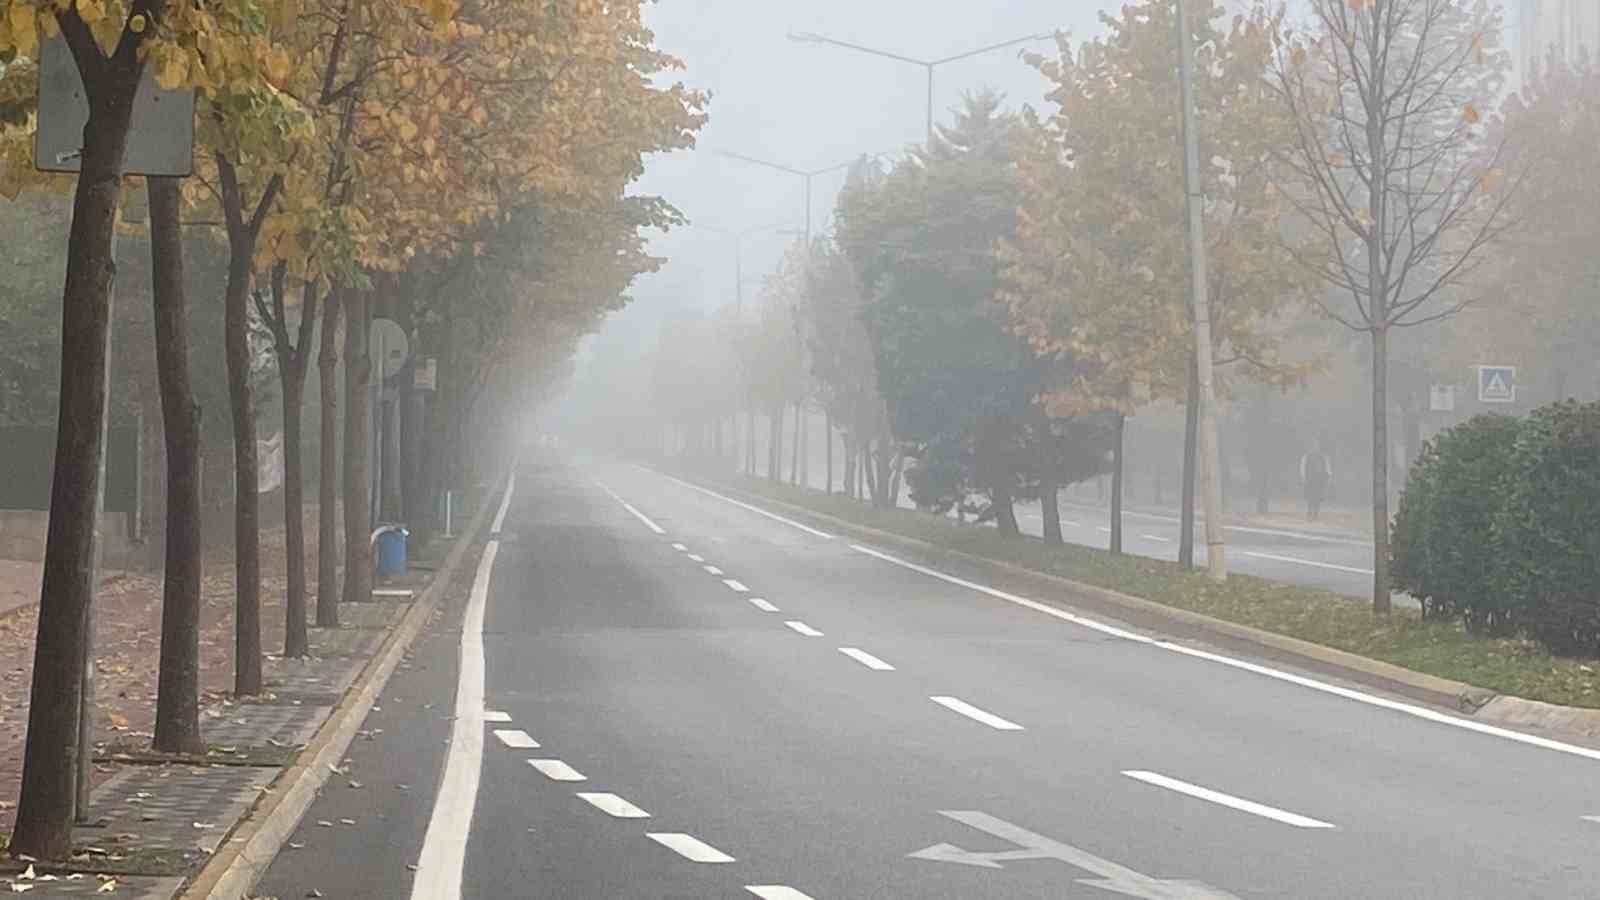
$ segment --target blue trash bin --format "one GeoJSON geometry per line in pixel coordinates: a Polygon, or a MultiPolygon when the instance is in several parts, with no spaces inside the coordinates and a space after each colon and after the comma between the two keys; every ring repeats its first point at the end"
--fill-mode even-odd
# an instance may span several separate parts
{"type": "Polygon", "coordinates": [[[402,525],[382,526],[374,532],[373,541],[375,548],[376,572],[377,576],[396,576],[405,574],[407,567],[407,540],[410,534],[402,525]]]}

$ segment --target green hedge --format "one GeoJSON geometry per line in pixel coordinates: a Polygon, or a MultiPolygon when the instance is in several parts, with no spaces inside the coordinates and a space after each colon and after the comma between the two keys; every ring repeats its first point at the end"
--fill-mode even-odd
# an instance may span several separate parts
{"type": "Polygon", "coordinates": [[[1600,405],[1567,402],[1541,408],[1525,419],[1496,415],[1478,416],[1437,436],[1425,446],[1413,468],[1393,526],[1392,561],[1396,585],[1421,600],[1426,617],[1460,619],[1469,630],[1496,634],[1525,633],[1558,654],[1600,655],[1600,405]]]}

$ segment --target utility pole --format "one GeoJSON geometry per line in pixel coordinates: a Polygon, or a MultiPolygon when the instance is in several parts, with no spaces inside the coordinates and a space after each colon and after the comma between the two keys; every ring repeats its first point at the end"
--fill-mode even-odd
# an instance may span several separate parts
{"type": "Polygon", "coordinates": [[[1175,0],[1178,33],[1179,67],[1183,110],[1185,171],[1192,280],[1195,351],[1198,373],[1199,442],[1208,572],[1212,580],[1225,581],[1227,576],[1223,529],[1220,521],[1221,501],[1208,295],[1206,250],[1204,240],[1204,194],[1199,161],[1198,132],[1193,83],[1193,36],[1189,26],[1186,0],[1175,0]]]}

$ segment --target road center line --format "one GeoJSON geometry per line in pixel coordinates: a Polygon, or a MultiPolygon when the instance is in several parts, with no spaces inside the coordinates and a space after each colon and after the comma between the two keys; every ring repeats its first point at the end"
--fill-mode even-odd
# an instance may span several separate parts
{"type": "Polygon", "coordinates": [[[735,862],[734,858],[688,834],[682,833],[647,833],[647,837],[691,861],[703,863],[726,863],[735,862]]]}
{"type": "Polygon", "coordinates": [[[887,663],[881,659],[865,651],[852,647],[839,647],[839,652],[859,662],[868,668],[877,671],[894,671],[895,667],[887,663]]]}
{"type": "Polygon", "coordinates": [[[559,781],[577,782],[587,780],[585,776],[563,761],[558,759],[529,759],[528,764],[552,780],[559,781]]]}
{"type": "Polygon", "coordinates": [[[747,586],[735,579],[728,578],[723,580],[723,583],[732,590],[743,593],[749,590],[747,586]]]}
{"type": "Polygon", "coordinates": [[[823,636],[823,633],[813,628],[802,621],[795,620],[791,620],[784,623],[787,627],[804,636],[811,637],[818,637],[823,636]]]}
{"type": "Polygon", "coordinates": [[[512,749],[533,749],[541,747],[527,732],[519,729],[497,729],[492,732],[499,741],[505,746],[512,749]]]}
{"type": "Polygon", "coordinates": [[[703,568],[707,573],[716,576],[720,576],[724,574],[723,570],[712,565],[704,565],[703,568]]]}
{"type": "Polygon", "coordinates": [[[1239,551],[1241,555],[1256,558],[1303,565],[1370,576],[1374,574],[1373,570],[1308,560],[1293,557],[1249,551],[1239,551]]]}
{"type": "Polygon", "coordinates": [[[630,513],[657,535],[666,534],[665,530],[650,519],[605,485],[601,484],[600,487],[609,495],[618,502],[630,513]]]}
{"type": "MultiPolygon", "coordinates": [[[[484,745],[484,715],[485,669],[483,631],[487,594],[500,541],[491,538],[482,552],[463,619],[457,689],[451,735],[445,766],[419,857],[411,894],[412,900],[458,900],[461,894],[466,848],[480,782],[484,745]]],[[[491,529],[499,532],[515,490],[515,474],[508,479],[507,489],[491,529]]]]}
{"type": "Polygon", "coordinates": [[[747,885],[746,890],[764,900],[812,900],[811,897],[791,887],[780,885],[747,885]]]}
{"type": "Polygon", "coordinates": [[[773,613],[779,612],[779,608],[768,601],[758,597],[750,597],[749,602],[757,608],[764,612],[773,613]]]}
{"type": "Polygon", "coordinates": [[[931,696],[931,700],[955,712],[998,730],[1024,730],[1022,726],[971,705],[955,697],[943,696],[931,696]]]}
{"type": "Polygon", "coordinates": [[[660,473],[656,473],[670,481],[690,489],[745,509],[823,539],[834,539],[832,535],[768,511],[674,477],[660,473]]]}
{"type": "Polygon", "coordinates": [[[593,793],[579,792],[577,796],[609,815],[618,818],[639,819],[651,817],[647,812],[617,795],[613,793],[593,793]]]}
{"type": "Polygon", "coordinates": [[[1300,828],[1329,829],[1337,827],[1332,824],[1273,807],[1240,798],[1148,771],[1128,770],[1122,772],[1125,776],[1176,792],[1300,828]]]}

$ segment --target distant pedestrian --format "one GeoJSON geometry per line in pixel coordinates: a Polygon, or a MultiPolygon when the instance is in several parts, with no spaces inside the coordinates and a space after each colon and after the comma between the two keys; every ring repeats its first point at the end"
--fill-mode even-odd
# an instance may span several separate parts
{"type": "Polygon", "coordinates": [[[1314,521],[1318,519],[1321,506],[1326,496],[1327,490],[1332,478],[1331,462],[1319,443],[1301,458],[1299,468],[1302,487],[1304,491],[1308,519],[1314,521]]]}

